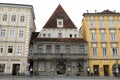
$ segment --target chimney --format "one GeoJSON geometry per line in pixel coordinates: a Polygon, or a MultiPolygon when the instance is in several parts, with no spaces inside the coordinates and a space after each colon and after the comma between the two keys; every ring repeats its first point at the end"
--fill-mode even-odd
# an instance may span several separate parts
{"type": "Polygon", "coordinates": [[[89,10],[87,10],[87,13],[89,13],[89,10]]]}
{"type": "Polygon", "coordinates": [[[97,13],[97,10],[95,10],[95,13],[97,13]]]}

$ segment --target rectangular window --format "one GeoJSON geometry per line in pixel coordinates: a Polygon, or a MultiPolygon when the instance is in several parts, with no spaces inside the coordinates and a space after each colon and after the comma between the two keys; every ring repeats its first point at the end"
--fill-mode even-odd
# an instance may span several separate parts
{"type": "Polygon", "coordinates": [[[63,19],[57,19],[57,27],[63,27],[63,19]]]}
{"type": "Polygon", "coordinates": [[[116,33],[111,33],[110,35],[111,41],[116,41],[116,33]]]}
{"type": "Polygon", "coordinates": [[[66,45],[65,48],[66,53],[70,53],[70,45],[66,45]]]}
{"type": "Polygon", "coordinates": [[[38,53],[43,53],[43,45],[38,45],[38,53]]]}
{"type": "Polygon", "coordinates": [[[23,38],[23,30],[19,30],[19,37],[22,38],[23,38]]]}
{"type": "Polygon", "coordinates": [[[12,15],[11,21],[14,22],[16,21],[16,15],[12,15]]]}
{"type": "Polygon", "coordinates": [[[102,52],[103,56],[107,56],[107,48],[102,48],[102,52]]]}
{"type": "Polygon", "coordinates": [[[100,19],[102,20],[99,21],[100,27],[104,27],[104,20],[100,19]]]}
{"type": "Polygon", "coordinates": [[[92,32],[91,37],[93,41],[96,40],[96,35],[97,34],[93,33],[92,32]]]}
{"type": "Polygon", "coordinates": [[[51,34],[48,34],[48,38],[51,38],[51,34]]]}
{"type": "Polygon", "coordinates": [[[4,22],[7,21],[7,14],[4,14],[3,16],[3,20],[4,22]]]}
{"type": "Polygon", "coordinates": [[[51,53],[52,49],[51,51],[51,45],[47,45],[46,48],[46,53],[51,53]]]}
{"type": "Polygon", "coordinates": [[[17,53],[20,54],[22,53],[22,46],[18,46],[17,49],[17,53]]]}
{"type": "Polygon", "coordinates": [[[3,53],[3,45],[0,45],[0,53],[3,53]]]}
{"type": "Polygon", "coordinates": [[[8,53],[13,53],[13,46],[8,46],[8,53]]]}
{"type": "Polygon", "coordinates": [[[97,48],[93,48],[92,50],[93,52],[93,56],[97,56],[97,48]]]}
{"type": "Polygon", "coordinates": [[[38,67],[38,71],[43,71],[44,73],[45,69],[45,62],[39,62],[38,67]]]}
{"type": "Polygon", "coordinates": [[[5,29],[1,29],[0,32],[0,37],[5,37],[5,29]]]}
{"type": "Polygon", "coordinates": [[[46,38],[46,34],[43,34],[43,38],[46,38]]]}
{"type": "Polygon", "coordinates": [[[117,56],[118,54],[118,48],[112,48],[112,52],[113,56],[117,56]]]}
{"type": "Polygon", "coordinates": [[[10,37],[14,37],[14,30],[10,30],[9,35],[10,37]]]}
{"type": "Polygon", "coordinates": [[[74,34],[74,38],[77,38],[77,34],[74,34]]]}
{"type": "Polygon", "coordinates": [[[79,51],[80,53],[84,53],[84,45],[79,45],[79,51]]]}
{"type": "Polygon", "coordinates": [[[55,53],[60,53],[60,45],[55,45],[55,53]]]}
{"type": "Polygon", "coordinates": [[[105,41],[106,40],[106,36],[103,32],[100,37],[101,37],[101,41],[105,41]]]}
{"type": "Polygon", "coordinates": [[[90,20],[90,24],[91,28],[94,28],[95,26],[95,22],[92,18],[92,20],[90,20]]]}
{"type": "Polygon", "coordinates": [[[25,16],[20,16],[20,22],[24,22],[25,20],[25,16]]]}
{"type": "Polygon", "coordinates": [[[109,21],[109,27],[114,27],[114,21],[115,20],[111,19],[109,21]]]}
{"type": "Polygon", "coordinates": [[[72,34],[70,34],[70,38],[72,38],[72,34]]]}
{"type": "Polygon", "coordinates": [[[61,38],[62,38],[62,33],[58,33],[58,37],[61,38]]]}
{"type": "Polygon", "coordinates": [[[4,73],[5,71],[5,64],[0,63],[0,73],[4,73]]]}

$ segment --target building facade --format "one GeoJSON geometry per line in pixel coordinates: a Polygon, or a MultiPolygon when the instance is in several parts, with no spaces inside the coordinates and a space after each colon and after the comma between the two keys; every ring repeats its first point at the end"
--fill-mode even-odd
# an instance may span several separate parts
{"type": "Polygon", "coordinates": [[[16,4],[0,3],[0,75],[6,75],[4,74],[14,75],[21,74],[21,75],[26,73],[27,65],[27,58],[29,50],[29,44],[31,36],[31,32],[35,31],[36,28],[35,27],[34,21],[35,17],[33,7],[30,5],[16,4]]]}
{"type": "Polygon", "coordinates": [[[92,73],[96,76],[113,76],[119,74],[120,74],[120,13],[118,13],[114,11],[105,10],[102,12],[88,13],[84,13],[83,16],[84,17],[82,21],[82,25],[81,32],[84,38],[84,39],[88,41],[88,43],[89,49],[88,47],[89,55],[89,65],[91,73],[92,73]]]}
{"type": "Polygon", "coordinates": [[[58,6],[52,15],[43,28],[39,33],[33,33],[33,37],[30,39],[32,40],[30,46],[30,53],[29,57],[31,61],[30,68],[32,67],[33,69],[33,73],[39,75],[87,75],[87,71],[86,70],[88,66],[88,60],[87,41],[83,40],[82,36],[79,33],[79,32],[73,23],[64,10],[61,5],[58,5],[58,6]]]}

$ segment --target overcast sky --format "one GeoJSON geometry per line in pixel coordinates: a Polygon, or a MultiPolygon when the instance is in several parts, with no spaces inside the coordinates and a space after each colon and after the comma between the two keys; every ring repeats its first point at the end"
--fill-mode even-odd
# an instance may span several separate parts
{"type": "Polygon", "coordinates": [[[59,4],[61,4],[64,9],[68,15],[79,30],[80,26],[81,28],[81,23],[83,16],[82,18],[82,14],[88,12],[85,10],[89,10],[89,12],[95,12],[96,9],[98,13],[99,12],[100,12],[104,10],[108,9],[112,11],[116,10],[116,12],[120,12],[120,0],[0,0],[1,3],[11,3],[24,4],[28,4],[33,5],[36,19],[35,20],[37,31],[40,31],[45,24],[48,20],[52,14],[59,4]]]}

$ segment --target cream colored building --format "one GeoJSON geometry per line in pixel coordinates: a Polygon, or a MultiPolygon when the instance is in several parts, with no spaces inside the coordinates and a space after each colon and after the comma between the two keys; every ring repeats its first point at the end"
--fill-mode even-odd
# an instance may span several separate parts
{"type": "Polygon", "coordinates": [[[29,51],[29,44],[31,36],[31,32],[35,31],[36,28],[35,27],[34,19],[35,19],[34,11],[32,5],[15,4],[1,3],[0,4],[0,75],[7,74],[17,75],[18,71],[19,71],[20,74],[25,74],[27,70],[27,58],[29,51]]]}

